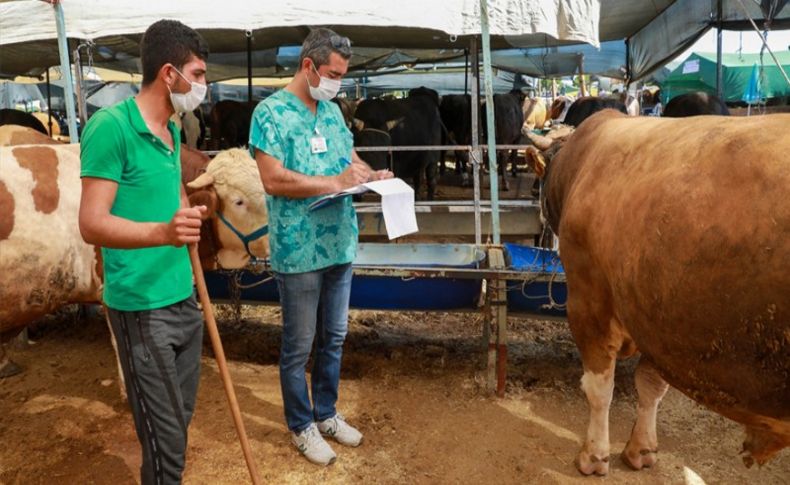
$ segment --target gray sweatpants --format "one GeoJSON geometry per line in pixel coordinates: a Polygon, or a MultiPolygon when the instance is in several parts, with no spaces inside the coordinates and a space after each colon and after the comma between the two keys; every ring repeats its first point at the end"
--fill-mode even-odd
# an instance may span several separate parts
{"type": "Polygon", "coordinates": [[[184,467],[187,442],[187,429],[193,414],[199,380],[202,344],[203,318],[193,295],[185,300],[156,310],[129,312],[108,309],[113,332],[116,338],[129,401],[142,451],[141,481],[143,485],[179,484],[184,467]]]}

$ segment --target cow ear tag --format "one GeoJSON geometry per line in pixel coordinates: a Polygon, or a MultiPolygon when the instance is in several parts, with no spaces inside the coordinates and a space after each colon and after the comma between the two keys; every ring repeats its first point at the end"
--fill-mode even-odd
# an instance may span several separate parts
{"type": "Polygon", "coordinates": [[[326,140],[319,132],[316,128],[315,135],[310,139],[311,145],[311,152],[314,154],[318,154],[327,152],[327,147],[326,140]]]}

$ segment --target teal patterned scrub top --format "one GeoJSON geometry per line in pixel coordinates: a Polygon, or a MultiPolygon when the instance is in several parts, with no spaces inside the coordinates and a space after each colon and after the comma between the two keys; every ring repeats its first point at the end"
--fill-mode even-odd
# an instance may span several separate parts
{"type": "MultiPolygon", "coordinates": [[[[296,95],[282,89],[259,103],[253,114],[250,130],[249,146],[253,157],[256,148],[281,161],[286,169],[310,176],[333,176],[342,173],[351,159],[353,138],[344,121],[339,107],[331,101],[319,101],[315,116],[296,95]],[[317,133],[325,138],[327,149],[324,153],[312,153],[311,140],[317,133]]],[[[304,273],[351,262],[355,259],[358,236],[357,218],[350,197],[342,197],[333,203],[311,212],[307,206],[319,197],[302,199],[267,195],[267,203],[271,252],[270,261],[273,270],[280,273],[304,273]]]]}

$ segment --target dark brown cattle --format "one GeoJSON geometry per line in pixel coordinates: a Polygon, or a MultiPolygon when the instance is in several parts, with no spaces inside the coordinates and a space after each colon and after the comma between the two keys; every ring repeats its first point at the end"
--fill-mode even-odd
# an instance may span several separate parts
{"type": "Polygon", "coordinates": [[[694,92],[677,96],[671,99],[667,104],[663,111],[662,116],[667,117],[685,117],[701,115],[717,115],[728,116],[730,113],[723,101],[714,95],[703,92],[694,92]]]}
{"type": "MultiPolygon", "coordinates": [[[[471,95],[446,95],[441,97],[440,108],[440,116],[447,132],[447,140],[442,144],[459,145],[471,145],[472,141],[471,108],[471,95]]],[[[462,177],[462,186],[471,186],[471,181],[468,168],[469,152],[464,150],[457,150],[455,153],[456,173],[460,173],[462,177]]],[[[440,153],[439,173],[443,175],[445,171],[444,152],[440,153]]]]}
{"type": "Polygon", "coordinates": [[[614,109],[624,113],[628,113],[626,106],[620,99],[589,96],[579,98],[570,106],[564,119],[564,124],[576,127],[580,126],[582,122],[594,114],[605,109],[614,109]]]}
{"type": "Polygon", "coordinates": [[[12,109],[0,109],[0,125],[17,125],[31,128],[47,136],[48,133],[43,124],[35,117],[31,114],[23,111],[12,109]]]}
{"type": "Polygon", "coordinates": [[[184,184],[188,194],[191,190],[185,185],[194,180],[200,175],[205,172],[206,168],[211,160],[209,156],[199,150],[191,148],[181,143],[180,150],[181,176],[182,184],[184,184]]]}
{"type": "Polygon", "coordinates": [[[355,110],[357,105],[355,101],[347,98],[334,97],[331,101],[339,106],[347,127],[350,129],[352,127],[355,110]]]}
{"type": "Polygon", "coordinates": [[[246,146],[248,141],[251,118],[256,103],[244,103],[228,100],[224,100],[216,103],[212,108],[209,117],[211,131],[212,149],[219,150],[246,146]]]}
{"type": "MultiPolygon", "coordinates": [[[[440,145],[442,138],[442,126],[438,103],[438,95],[427,87],[410,90],[410,96],[403,99],[368,99],[359,104],[355,114],[353,130],[355,146],[378,146],[389,139],[388,145],[397,146],[420,145],[440,145]]],[[[439,152],[435,151],[398,151],[393,154],[393,170],[396,176],[412,180],[416,198],[421,195],[420,190],[424,174],[427,182],[427,199],[432,200],[435,194],[437,165],[439,152]]],[[[388,158],[386,152],[363,152],[362,156],[375,170],[387,168],[388,158]]]]}
{"type": "MultiPolygon", "coordinates": [[[[505,94],[497,94],[493,96],[494,110],[495,136],[496,144],[519,144],[522,136],[521,129],[524,122],[524,116],[522,108],[526,95],[519,90],[514,90],[505,94]]],[[[497,165],[502,181],[502,191],[509,191],[509,184],[506,173],[506,166],[509,160],[512,167],[512,173],[515,178],[517,174],[517,150],[497,150],[497,165]]],[[[483,138],[487,137],[487,124],[483,121],[482,128],[483,138]]],[[[485,103],[480,109],[485,112],[485,103]]]]}
{"type": "Polygon", "coordinates": [[[565,96],[557,96],[552,103],[549,109],[548,116],[550,120],[555,121],[559,123],[563,123],[568,110],[573,103],[573,99],[569,97],[565,96]]]}
{"type": "MultiPolygon", "coordinates": [[[[747,466],[756,461],[762,465],[790,442],[790,279],[787,272],[790,259],[790,137],[776,137],[790,126],[790,114],[748,118],[696,117],[682,120],[648,117],[632,119],[610,110],[593,115],[578,128],[548,164],[542,202],[547,219],[560,240],[560,249],[568,286],[567,318],[584,363],[582,386],[590,405],[590,427],[576,465],[583,474],[607,474],[609,463],[608,415],[614,384],[615,358],[642,353],[635,377],[639,397],[636,423],[621,458],[636,470],[656,462],[656,409],[669,383],[703,405],[746,426],[743,458],[747,466]]],[[[545,159],[532,147],[527,157],[539,171],[545,159]]]]}

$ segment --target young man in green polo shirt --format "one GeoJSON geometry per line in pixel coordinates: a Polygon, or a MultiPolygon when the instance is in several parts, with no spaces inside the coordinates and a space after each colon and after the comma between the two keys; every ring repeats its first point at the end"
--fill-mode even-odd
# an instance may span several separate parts
{"type": "Polygon", "coordinates": [[[104,275],[104,299],[116,340],[130,405],[142,450],[141,483],[146,484],[179,484],[184,467],[188,426],[194,410],[199,377],[202,342],[202,317],[195,300],[190,262],[186,245],[198,242],[203,207],[189,208],[180,177],[180,135],[170,118],[173,113],[194,110],[205,96],[207,45],[198,33],[177,21],[163,20],[150,25],[141,40],[142,88],[137,96],[97,112],[86,125],[81,142],[82,195],[79,219],[81,233],[86,242],[102,247],[104,275]]]}
{"type": "Polygon", "coordinates": [[[346,334],[352,272],[351,263],[355,257],[358,232],[356,215],[349,196],[313,212],[307,207],[320,195],[342,190],[370,180],[393,177],[388,171],[373,172],[354,152],[352,135],[347,128],[338,106],[329,100],[337,94],[342,76],[346,73],[351,54],[350,41],[327,28],[312,30],[302,45],[299,71],[285,88],[260,103],[253,114],[249,144],[266,191],[271,251],[270,261],[278,284],[283,314],[283,332],[280,361],[280,376],[286,421],[295,447],[312,462],[325,465],[334,462],[336,455],[322,435],[330,436],[343,445],[358,446],[362,440],[362,434],[346,422],[336,409],[343,342],[346,334]],[[315,338],[316,348],[311,375],[311,403],[305,373],[315,338]]]}

